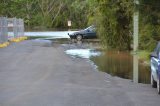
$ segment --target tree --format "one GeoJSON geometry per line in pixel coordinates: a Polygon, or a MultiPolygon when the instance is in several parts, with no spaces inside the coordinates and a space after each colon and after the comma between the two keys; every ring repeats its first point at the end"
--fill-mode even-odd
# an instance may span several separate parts
{"type": "Polygon", "coordinates": [[[46,1],[42,0],[37,0],[39,8],[40,8],[40,12],[42,13],[43,20],[42,24],[43,26],[48,25],[50,25],[48,27],[52,26],[52,25],[54,22],[56,18],[59,14],[63,6],[63,2],[60,0],[44,0],[46,1]]]}
{"type": "Polygon", "coordinates": [[[160,1],[158,0],[140,0],[140,16],[141,14],[140,21],[140,49],[146,50],[153,51],[153,49],[154,49],[157,42],[158,41],[160,40],[160,19],[159,21],[160,17],[160,1]]]}
{"type": "Polygon", "coordinates": [[[115,48],[120,50],[124,50],[125,49],[129,50],[131,49],[130,44],[131,46],[131,38],[132,38],[130,33],[132,28],[132,14],[133,8],[132,3],[133,5],[133,0],[113,0],[97,0],[98,4],[98,11],[96,15],[97,16],[98,16],[99,21],[97,21],[98,31],[99,36],[102,40],[104,45],[107,45],[108,47],[115,48]]]}

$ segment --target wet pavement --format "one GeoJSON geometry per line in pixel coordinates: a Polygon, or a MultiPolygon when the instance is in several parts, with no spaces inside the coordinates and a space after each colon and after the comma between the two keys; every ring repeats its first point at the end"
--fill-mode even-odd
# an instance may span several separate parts
{"type": "MultiPolygon", "coordinates": [[[[151,88],[150,84],[144,84],[134,83],[130,80],[124,79],[101,72],[96,69],[88,58],[92,60],[92,56],[94,58],[101,56],[99,52],[95,51],[91,43],[71,43],[70,41],[66,41],[69,43],[62,43],[60,44],[53,41],[35,40],[31,40],[18,43],[13,43],[8,47],[0,50],[0,106],[159,106],[160,96],[157,94],[156,89],[151,88]],[[76,56],[80,54],[76,51],[80,49],[84,51],[82,56],[89,55],[84,59],[76,56]],[[70,56],[71,55],[66,54],[67,50],[71,50],[68,53],[72,53],[74,50],[74,55],[70,56]]],[[[95,43],[97,47],[97,43],[95,43]]]]}

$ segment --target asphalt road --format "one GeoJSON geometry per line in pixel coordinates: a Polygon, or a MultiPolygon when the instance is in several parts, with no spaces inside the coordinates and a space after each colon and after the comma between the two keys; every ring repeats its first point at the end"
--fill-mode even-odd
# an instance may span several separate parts
{"type": "Polygon", "coordinates": [[[151,88],[151,86],[147,84],[138,84],[134,83],[129,80],[123,79],[117,77],[113,77],[105,73],[100,72],[91,65],[86,59],[74,58],[71,57],[64,52],[65,48],[58,44],[52,44],[48,41],[43,42],[33,41],[24,41],[19,43],[13,43],[8,47],[0,50],[0,106],[160,106],[160,95],[157,94],[156,89],[151,88]]]}

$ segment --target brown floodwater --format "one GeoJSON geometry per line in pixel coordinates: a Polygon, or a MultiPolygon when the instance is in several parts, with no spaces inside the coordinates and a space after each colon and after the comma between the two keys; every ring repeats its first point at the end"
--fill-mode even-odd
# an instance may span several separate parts
{"type": "Polygon", "coordinates": [[[128,52],[109,51],[107,51],[98,56],[94,56],[90,57],[90,60],[94,62],[94,63],[98,68],[98,70],[105,72],[113,76],[116,76],[127,79],[130,79],[139,83],[146,83],[146,84],[150,83],[150,67],[146,65],[142,64],[142,62],[140,62],[137,58],[136,64],[134,59],[133,61],[133,58],[135,57],[128,52]],[[137,71],[136,69],[137,67],[137,71]]]}

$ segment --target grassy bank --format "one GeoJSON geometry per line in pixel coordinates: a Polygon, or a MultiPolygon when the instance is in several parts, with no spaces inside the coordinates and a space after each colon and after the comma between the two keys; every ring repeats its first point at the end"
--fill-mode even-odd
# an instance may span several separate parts
{"type": "Polygon", "coordinates": [[[150,63],[150,56],[151,52],[143,50],[139,50],[141,51],[138,51],[138,56],[140,60],[144,61],[144,63],[149,65],[150,63]]]}

